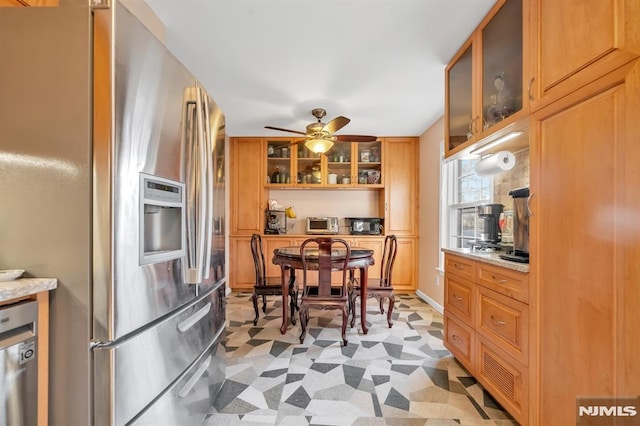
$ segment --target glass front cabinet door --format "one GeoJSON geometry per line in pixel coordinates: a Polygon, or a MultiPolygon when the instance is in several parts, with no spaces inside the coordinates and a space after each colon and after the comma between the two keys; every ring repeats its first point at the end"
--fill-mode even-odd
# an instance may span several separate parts
{"type": "Polygon", "coordinates": [[[495,6],[457,53],[446,68],[445,157],[458,153],[522,118],[525,113],[524,106],[528,105],[528,100],[525,95],[524,74],[523,33],[527,30],[523,12],[523,0],[498,0],[495,6]]]}
{"type": "Polygon", "coordinates": [[[352,157],[351,142],[335,142],[332,148],[325,154],[327,161],[327,185],[351,185],[353,177],[352,164],[352,157]]]}
{"type": "Polygon", "coordinates": [[[292,176],[292,150],[296,147],[292,143],[292,139],[268,139],[266,142],[266,169],[267,173],[266,180],[266,185],[281,186],[291,185],[293,183],[292,176]]]}

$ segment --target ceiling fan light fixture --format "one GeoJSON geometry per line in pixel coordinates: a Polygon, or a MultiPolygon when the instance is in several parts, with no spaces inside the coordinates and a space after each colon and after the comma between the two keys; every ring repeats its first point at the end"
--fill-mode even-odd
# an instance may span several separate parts
{"type": "Polygon", "coordinates": [[[334,144],[331,140],[324,139],[320,138],[314,138],[305,142],[305,146],[310,150],[315,153],[324,153],[330,149],[334,144]]]}

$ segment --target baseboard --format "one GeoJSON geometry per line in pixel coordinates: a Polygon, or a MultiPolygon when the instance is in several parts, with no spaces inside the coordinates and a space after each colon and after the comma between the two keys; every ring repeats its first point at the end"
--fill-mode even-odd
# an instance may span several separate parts
{"type": "Polygon", "coordinates": [[[425,293],[420,290],[416,290],[416,295],[423,300],[433,307],[435,310],[441,314],[445,313],[444,312],[443,306],[442,306],[436,302],[425,293]]]}

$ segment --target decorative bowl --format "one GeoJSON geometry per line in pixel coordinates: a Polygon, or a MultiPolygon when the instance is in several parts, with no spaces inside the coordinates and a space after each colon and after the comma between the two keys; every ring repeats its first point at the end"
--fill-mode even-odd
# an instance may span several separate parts
{"type": "Polygon", "coordinates": [[[0,282],[12,281],[20,277],[20,276],[26,271],[17,269],[18,270],[0,270],[0,282]]]}

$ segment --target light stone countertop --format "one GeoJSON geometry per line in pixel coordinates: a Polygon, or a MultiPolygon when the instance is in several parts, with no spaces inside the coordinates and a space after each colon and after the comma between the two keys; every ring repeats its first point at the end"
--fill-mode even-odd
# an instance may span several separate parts
{"type": "Polygon", "coordinates": [[[446,253],[452,254],[478,261],[480,261],[502,267],[525,273],[529,273],[529,264],[506,260],[500,258],[499,256],[500,252],[485,252],[475,251],[468,249],[459,249],[461,248],[452,249],[442,248],[441,250],[446,253]]]}
{"type": "Polygon", "coordinates": [[[0,282],[0,302],[2,302],[13,299],[32,295],[44,291],[54,290],[57,286],[57,279],[53,278],[21,278],[13,281],[0,282]]]}

